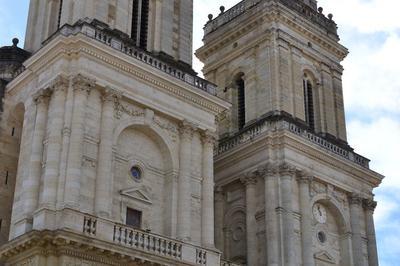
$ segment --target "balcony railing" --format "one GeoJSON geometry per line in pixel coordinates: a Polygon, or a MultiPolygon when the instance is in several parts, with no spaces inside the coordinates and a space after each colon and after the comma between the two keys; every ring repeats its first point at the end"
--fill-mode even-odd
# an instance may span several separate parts
{"type": "Polygon", "coordinates": [[[217,87],[216,85],[197,76],[186,72],[177,67],[162,60],[155,55],[140,49],[132,44],[132,41],[127,40],[119,34],[114,32],[98,22],[90,19],[85,19],[79,21],[72,26],[67,24],[63,26],[60,30],[43,43],[46,44],[60,34],[64,36],[68,36],[82,34],[88,37],[111,47],[116,50],[125,54],[136,60],[146,64],[157,70],[165,73],[176,79],[180,80],[196,88],[204,91],[215,96],[217,87]]]}
{"type": "Polygon", "coordinates": [[[220,155],[240,145],[248,142],[268,132],[280,130],[285,130],[294,134],[326,150],[335,155],[359,165],[365,168],[369,168],[369,159],[355,153],[350,149],[343,148],[310,131],[299,126],[294,123],[284,120],[272,121],[265,119],[258,122],[235,135],[221,140],[215,151],[216,156],[220,155]]]}
{"type": "Polygon", "coordinates": [[[220,264],[220,254],[213,250],[206,249],[184,242],[142,230],[133,228],[128,226],[116,223],[93,216],[84,214],[70,210],[65,215],[64,227],[71,228],[76,231],[79,227],[75,226],[77,220],[81,219],[82,223],[81,231],[77,232],[92,238],[102,240],[123,248],[128,248],[141,254],[140,257],[143,257],[143,254],[148,254],[149,261],[154,261],[154,256],[158,256],[162,262],[168,260],[171,265],[179,264],[180,265],[191,265],[214,266],[220,264]],[[72,219],[67,218],[72,216],[72,219]]]}
{"type": "MultiPolygon", "coordinates": [[[[293,0],[274,0],[295,11],[306,18],[310,20],[314,23],[326,29],[330,33],[337,36],[337,26],[335,22],[331,19],[320,13],[307,5],[301,1],[293,0]]],[[[230,21],[231,21],[259,3],[262,0],[244,0],[239,3],[233,7],[227,10],[214,19],[208,22],[205,26],[205,35],[209,34],[230,21]]]]}

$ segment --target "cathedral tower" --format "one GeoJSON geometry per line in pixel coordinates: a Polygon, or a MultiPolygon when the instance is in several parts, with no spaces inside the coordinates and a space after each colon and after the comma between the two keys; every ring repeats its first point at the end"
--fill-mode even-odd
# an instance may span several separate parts
{"type": "Polygon", "coordinates": [[[380,184],[382,176],[369,169],[369,160],[355,153],[347,142],[343,99],[341,62],[349,51],[339,43],[337,27],[330,14],[326,16],[314,0],[244,0],[228,10],[221,6],[221,12],[214,20],[211,14],[205,27],[204,46],[197,51],[197,56],[205,63],[204,72],[205,78],[218,85],[218,96],[232,103],[232,110],[219,117],[219,141],[215,156],[215,231],[217,248],[223,251],[223,257],[234,262],[250,265],[378,265],[373,217],[374,203],[372,190],[380,184]]]}
{"type": "Polygon", "coordinates": [[[229,104],[216,96],[216,86],[196,76],[191,66],[193,4],[191,0],[84,0],[31,0],[24,55],[30,56],[14,73],[4,89],[4,101],[0,123],[1,156],[0,167],[2,173],[7,170],[9,184],[7,188],[14,196],[11,216],[0,217],[4,228],[10,228],[8,243],[0,247],[0,259],[11,265],[219,265],[220,254],[214,246],[213,173],[213,150],[216,128],[216,116],[229,108],[229,104]]]}

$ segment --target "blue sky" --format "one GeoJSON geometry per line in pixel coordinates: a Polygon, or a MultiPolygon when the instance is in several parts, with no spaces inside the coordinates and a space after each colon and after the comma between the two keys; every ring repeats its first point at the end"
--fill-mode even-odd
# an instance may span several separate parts
{"type": "MultiPolygon", "coordinates": [[[[381,266],[400,265],[400,198],[400,172],[397,168],[400,160],[400,67],[396,59],[400,61],[400,22],[398,15],[400,4],[399,0],[320,0],[319,4],[324,7],[324,14],[333,13],[334,19],[338,24],[342,44],[349,48],[350,54],[343,63],[345,70],[343,80],[344,85],[346,113],[349,142],[358,152],[372,160],[371,168],[387,176],[381,187],[375,190],[378,205],[375,215],[380,261],[381,266]]],[[[11,45],[11,39],[18,36],[23,44],[29,0],[0,0],[0,45],[11,45]]],[[[194,48],[201,46],[202,28],[209,13],[218,14],[220,4],[228,8],[239,2],[231,0],[194,0],[195,10],[195,17],[194,48]]],[[[200,72],[201,64],[195,59],[195,68],[200,72]]]]}

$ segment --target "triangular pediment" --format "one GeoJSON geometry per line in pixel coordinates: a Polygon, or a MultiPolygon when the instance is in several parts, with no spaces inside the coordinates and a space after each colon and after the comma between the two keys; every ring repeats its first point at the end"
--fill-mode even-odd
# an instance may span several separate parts
{"type": "Polygon", "coordinates": [[[136,200],[138,200],[144,202],[148,204],[152,204],[152,202],[150,198],[145,191],[139,188],[131,188],[129,189],[121,190],[120,194],[123,196],[136,200]]]}
{"type": "Polygon", "coordinates": [[[332,264],[336,264],[335,260],[334,259],[330,254],[325,251],[324,251],[317,253],[314,255],[315,259],[332,264]]]}

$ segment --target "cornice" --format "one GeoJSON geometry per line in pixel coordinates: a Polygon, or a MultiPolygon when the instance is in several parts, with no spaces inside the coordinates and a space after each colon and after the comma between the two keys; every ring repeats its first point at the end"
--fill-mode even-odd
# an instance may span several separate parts
{"type": "MultiPolygon", "coordinates": [[[[70,60],[82,57],[87,57],[105,65],[126,73],[148,84],[156,89],[162,90],[175,97],[191,103],[200,108],[215,115],[219,114],[230,107],[229,103],[217,97],[195,88],[191,88],[190,85],[179,80],[175,80],[171,77],[152,68],[138,61],[133,60],[122,53],[119,53],[112,48],[97,42],[79,33],[78,35],[69,37],[59,36],[53,40],[31,57],[26,63],[26,67],[30,74],[35,73],[39,73],[55,60],[62,58],[70,60]]],[[[36,78],[36,76],[30,75],[24,75],[24,73],[9,87],[18,88],[23,80],[29,79],[31,80],[36,78]]]]}

